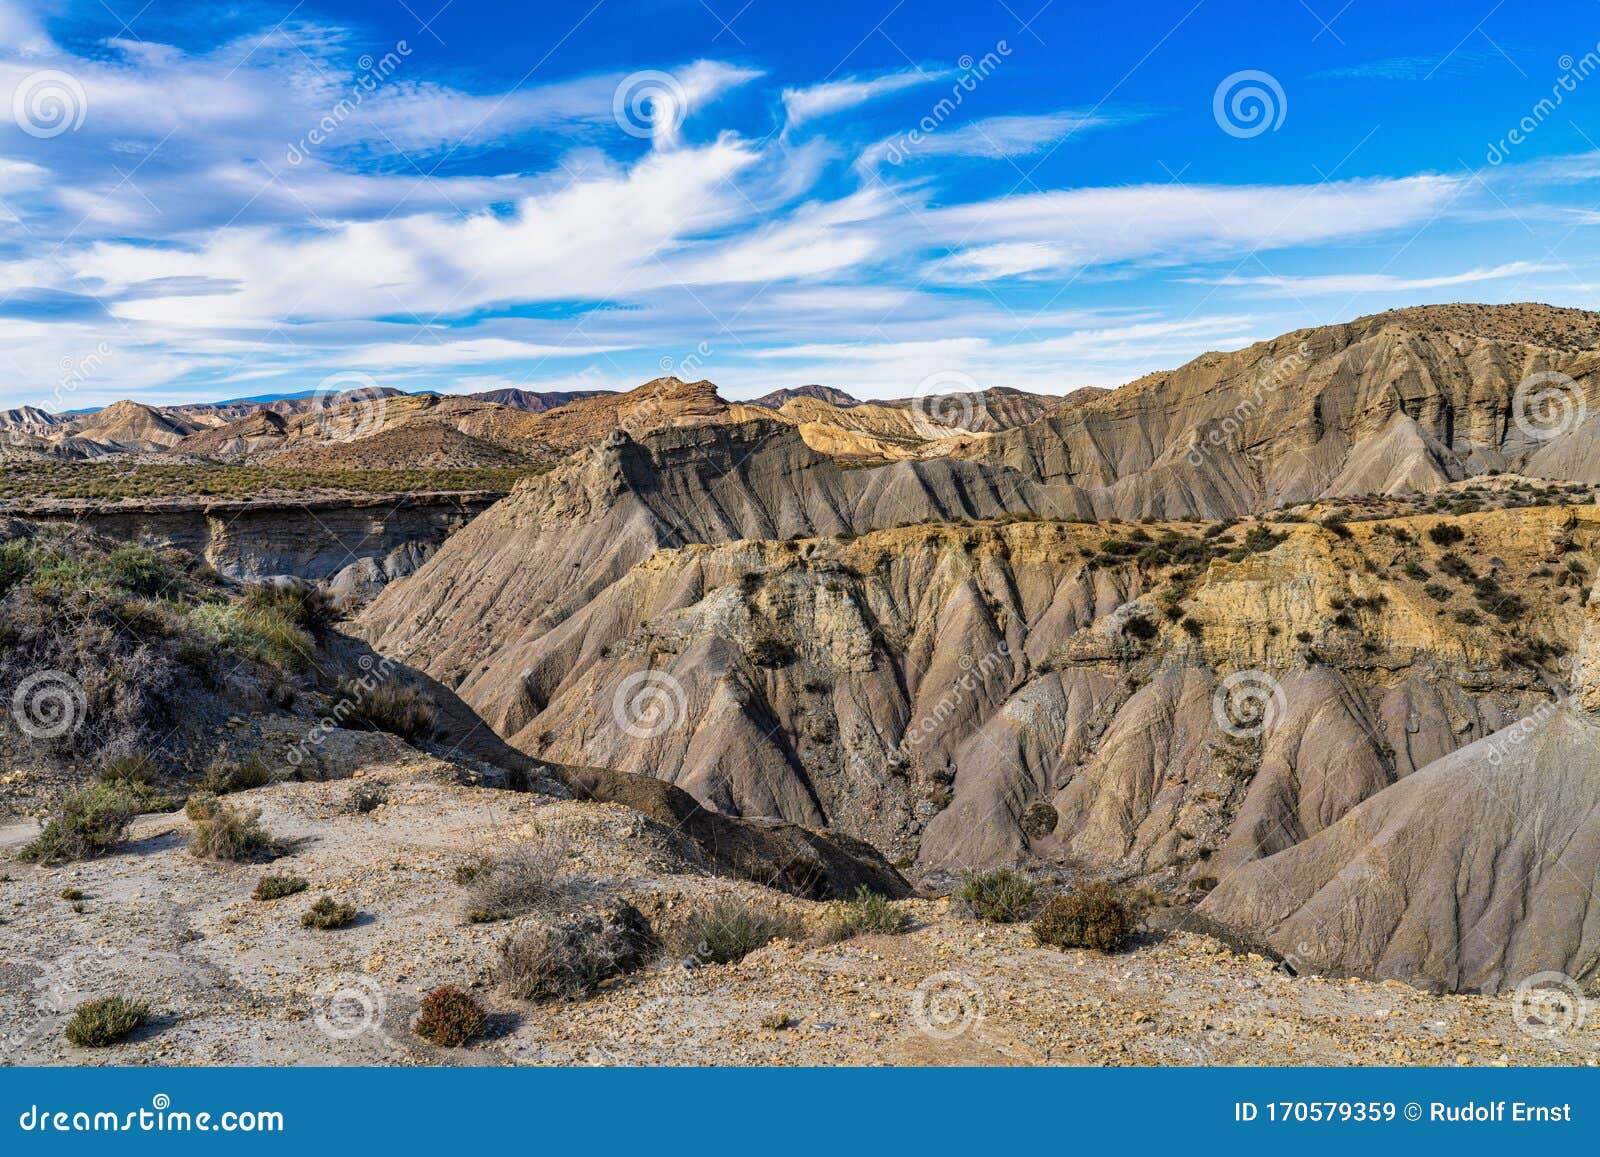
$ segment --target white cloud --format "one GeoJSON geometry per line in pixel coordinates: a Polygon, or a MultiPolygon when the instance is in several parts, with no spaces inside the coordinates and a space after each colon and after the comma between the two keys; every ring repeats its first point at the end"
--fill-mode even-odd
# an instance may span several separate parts
{"type": "Polygon", "coordinates": [[[917,69],[890,73],[870,79],[853,77],[802,88],[785,88],[782,93],[788,129],[794,129],[801,125],[900,91],[939,80],[948,75],[946,71],[932,72],[917,69]]]}
{"type": "Polygon", "coordinates": [[[1430,277],[1401,277],[1382,273],[1297,276],[1228,276],[1214,279],[1192,278],[1202,283],[1238,287],[1260,287],[1303,295],[1322,293],[1340,294],[1413,291],[1504,279],[1551,271],[1556,267],[1528,262],[1513,262],[1492,267],[1471,269],[1460,273],[1430,277]]]}
{"type": "Polygon", "coordinates": [[[920,134],[914,141],[905,135],[885,139],[864,150],[857,164],[869,170],[887,161],[893,164],[953,156],[995,159],[1026,156],[1040,152],[1078,133],[1127,123],[1140,118],[1133,114],[1116,115],[1078,110],[1063,110],[1054,113],[1034,115],[1007,115],[985,118],[956,127],[920,134]]]}
{"type": "Polygon", "coordinates": [[[1464,182],[1454,177],[1426,175],[1392,180],[1357,180],[1308,186],[1189,186],[1174,184],[1050,191],[932,210],[922,215],[923,223],[958,249],[931,266],[932,275],[954,281],[978,281],[1025,274],[1062,273],[1134,260],[1168,264],[1325,242],[1425,223],[1461,193],[1464,182]]]}

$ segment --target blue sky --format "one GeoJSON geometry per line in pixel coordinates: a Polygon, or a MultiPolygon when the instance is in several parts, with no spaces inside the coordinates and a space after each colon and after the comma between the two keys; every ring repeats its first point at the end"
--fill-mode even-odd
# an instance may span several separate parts
{"type": "Polygon", "coordinates": [[[772,0],[609,0],[511,5],[455,0],[219,5],[0,1],[0,176],[0,404],[75,410],[126,396],[162,404],[315,388],[331,375],[412,390],[628,388],[664,372],[713,379],[733,398],[815,381],[874,397],[979,385],[1052,391],[1108,384],[1287,330],[1423,302],[1537,300],[1592,309],[1600,224],[1600,4],[1480,0],[1454,4],[1337,0],[1083,4],[1021,0],[780,4],[772,0]]]}

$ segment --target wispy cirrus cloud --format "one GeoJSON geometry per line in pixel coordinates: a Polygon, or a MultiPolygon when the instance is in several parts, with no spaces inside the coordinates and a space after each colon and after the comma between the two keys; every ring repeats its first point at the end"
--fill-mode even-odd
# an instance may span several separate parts
{"type": "Polygon", "coordinates": [[[1110,112],[1103,110],[1062,110],[1045,114],[992,116],[920,136],[913,146],[903,137],[891,137],[880,141],[864,150],[857,164],[869,170],[887,161],[897,163],[953,157],[996,159],[1035,155],[1079,133],[1134,123],[1146,115],[1138,112],[1110,112]]]}
{"type": "Polygon", "coordinates": [[[1341,274],[1291,276],[1232,276],[1188,279],[1205,284],[1290,292],[1303,297],[1323,293],[1345,294],[1413,291],[1516,278],[1553,271],[1555,266],[1530,262],[1512,262],[1490,267],[1480,267],[1452,274],[1423,277],[1406,277],[1383,273],[1341,274]]]}
{"type": "Polygon", "coordinates": [[[943,79],[949,75],[948,70],[927,70],[916,68],[866,78],[852,77],[805,87],[784,89],[781,96],[786,115],[786,128],[793,129],[802,125],[901,91],[943,79]]]}

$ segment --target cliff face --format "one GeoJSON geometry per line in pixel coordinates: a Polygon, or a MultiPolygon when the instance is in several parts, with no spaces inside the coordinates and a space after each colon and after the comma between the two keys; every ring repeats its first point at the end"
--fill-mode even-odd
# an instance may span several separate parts
{"type": "Polygon", "coordinates": [[[1454,518],[1466,539],[1451,552],[1424,537],[1438,519],[1409,517],[1329,529],[1301,522],[1234,531],[1209,548],[1198,523],[1116,528],[1079,523],[1007,520],[1006,474],[966,463],[906,463],[871,471],[841,471],[786,432],[755,424],[618,442],[531,481],[453,538],[421,572],[376,600],[359,622],[367,639],[455,688],[502,736],[543,759],[641,772],[673,781],[719,811],[835,825],[939,872],[1039,856],[1194,883],[1306,840],[1376,792],[1550,701],[1537,642],[1575,639],[1579,607],[1554,568],[1590,550],[1598,530],[1592,510],[1508,510],[1454,518]],[[1515,576],[1529,604],[1515,631],[1540,656],[1510,660],[1509,628],[1448,593],[1450,615],[1429,588],[1452,552],[1476,577],[1515,576]],[[1261,732],[1241,738],[1218,728],[1217,702],[1242,670],[1282,702],[1261,732]]]}
{"type": "Polygon", "coordinates": [[[1205,355],[1174,371],[1159,373],[1079,404],[1062,407],[1038,421],[951,449],[958,456],[1016,470],[1044,482],[1063,481],[1091,493],[1099,517],[1179,516],[1232,517],[1322,497],[1428,490],[1493,468],[1584,482],[1600,481],[1600,393],[1594,316],[1585,312],[1515,307],[1423,307],[1290,334],[1231,353],[1205,355]],[[1581,416],[1544,438],[1539,405],[1581,416]],[[1541,380],[1558,388],[1540,403],[1541,380]],[[1518,405],[1534,418],[1518,422],[1518,405]]]}
{"type": "Polygon", "coordinates": [[[448,537],[493,503],[494,494],[422,494],[303,499],[298,501],[181,501],[121,504],[93,509],[28,512],[27,520],[37,522],[72,522],[113,539],[163,541],[204,559],[220,573],[239,580],[289,574],[323,584],[338,593],[369,599],[391,580],[410,574],[423,564],[448,537]]]}

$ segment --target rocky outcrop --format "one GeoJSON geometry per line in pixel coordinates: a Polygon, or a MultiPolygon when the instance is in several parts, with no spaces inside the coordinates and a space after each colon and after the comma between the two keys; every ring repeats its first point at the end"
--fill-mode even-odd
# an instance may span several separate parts
{"type": "Polygon", "coordinates": [[[1233,517],[1332,495],[1424,491],[1485,470],[1522,470],[1545,477],[1594,482],[1600,439],[1595,315],[1540,306],[1422,307],[1289,334],[1233,353],[1204,355],[1176,370],[1154,374],[1096,398],[1056,409],[1036,422],[951,449],[962,457],[1012,468],[1042,482],[1067,482],[1090,494],[1099,517],[1233,517]]]}
{"type": "Polygon", "coordinates": [[[242,500],[131,502],[87,508],[29,509],[23,517],[32,522],[71,522],[113,539],[162,542],[196,555],[230,578],[251,580],[286,574],[324,584],[336,593],[366,600],[392,581],[416,571],[442,543],[499,497],[493,493],[419,494],[307,497],[300,500],[242,500]]]}
{"type": "Polygon", "coordinates": [[[1570,698],[1545,705],[1508,727],[1446,755],[1363,801],[1321,832],[1228,875],[1200,908],[1202,914],[1265,939],[1303,971],[1395,979],[1454,990],[1497,992],[1540,972],[1563,973],[1579,987],[1600,979],[1600,900],[1594,895],[1600,859],[1600,600],[1591,597],[1570,698]]]}
{"type": "Polygon", "coordinates": [[[621,804],[692,840],[711,868],[789,894],[813,900],[853,899],[860,888],[896,900],[910,895],[910,884],[874,848],[844,834],[771,820],[734,818],[708,809],[679,788],[650,777],[592,768],[567,768],[564,773],[577,798],[621,804]]]}

